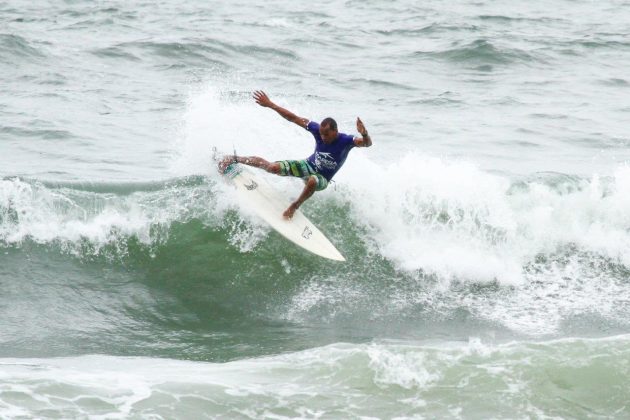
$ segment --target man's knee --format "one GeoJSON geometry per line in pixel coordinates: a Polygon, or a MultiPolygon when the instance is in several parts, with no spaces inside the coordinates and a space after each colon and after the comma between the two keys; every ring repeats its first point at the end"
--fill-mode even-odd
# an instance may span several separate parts
{"type": "Polygon", "coordinates": [[[314,189],[314,191],[320,191],[324,190],[328,186],[328,182],[327,181],[322,175],[318,174],[312,174],[305,180],[308,187],[314,189]]]}
{"type": "Polygon", "coordinates": [[[272,162],[274,163],[269,163],[265,168],[267,172],[275,174],[279,174],[281,169],[280,163],[278,162],[272,162]]]}

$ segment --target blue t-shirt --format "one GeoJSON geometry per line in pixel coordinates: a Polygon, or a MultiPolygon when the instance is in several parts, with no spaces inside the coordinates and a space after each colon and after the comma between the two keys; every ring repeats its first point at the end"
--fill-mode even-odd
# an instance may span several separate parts
{"type": "Polygon", "coordinates": [[[330,144],[324,143],[319,132],[320,124],[311,121],[307,124],[306,128],[314,137],[316,141],[315,151],[307,160],[316,171],[330,181],[335,174],[341,167],[344,163],[350,150],[355,146],[354,141],[354,137],[350,135],[339,133],[336,140],[330,144]]]}

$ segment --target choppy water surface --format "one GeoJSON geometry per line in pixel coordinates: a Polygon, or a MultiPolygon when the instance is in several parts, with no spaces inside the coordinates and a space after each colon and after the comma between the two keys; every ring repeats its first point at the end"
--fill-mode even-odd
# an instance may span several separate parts
{"type": "MultiPolygon", "coordinates": [[[[630,39],[628,2],[423,2],[332,1],[309,4],[286,2],[168,2],[0,2],[0,285],[0,408],[6,417],[307,418],[522,418],[628,418],[630,305],[630,176],[628,144],[630,39]],[[251,101],[253,89],[264,89],[276,102],[309,119],[337,118],[342,131],[353,133],[356,116],[362,117],[375,141],[373,148],[353,150],[333,186],[307,202],[303,209],[349,259],[345,264],[328,262],[295,248],[238,205],[231,190],[213,170],[211,148],[278,159],[306,157],[312,150],[311,136],[251,101]]],[[[289,198],[300,193],[298,180],[269,178],[289,198]]]]}

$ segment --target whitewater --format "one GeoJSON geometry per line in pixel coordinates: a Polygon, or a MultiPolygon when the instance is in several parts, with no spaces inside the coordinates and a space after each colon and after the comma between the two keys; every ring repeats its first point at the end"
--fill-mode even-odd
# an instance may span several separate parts
{"type": "MultiPolygon", "coordinates": [[[[230,3],[168,0],[135,4],[112,0],[105,2],[0,3],[0,219],[0,418],[628,418],[630,386],[630,154],[627,128],[630,51],[630,3],[618,0],[509,4],[481,0],[449,3],[327,1],[309,5],[286,1],[230,3]],[[353,149],[333,184],[307,201],[301,208],[347,258],[346,264],[328,261],[296,248],[237,202],[233,188],[216,172],[212,149],[275,160],[306,158],[314,147],[310,134],[255,104],[251,96],[257,88],[297,115],[318,121],[332,115],[343,132],[356,134],[354,122],[359,115],[375,140],[372,148],[353,149]]],[[[260,174],[291,200],[302,190],[300,180],[260,174]]]]}

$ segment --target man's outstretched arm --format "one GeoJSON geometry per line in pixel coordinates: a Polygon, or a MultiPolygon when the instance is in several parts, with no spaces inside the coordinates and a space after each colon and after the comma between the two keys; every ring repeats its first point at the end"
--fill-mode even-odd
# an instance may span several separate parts
{"type": "Polygon", "coordinates": [[[261,91],[254,91],[253,97],[257,103],[261,106],[270,108],[277,112],[280,115],[287,120],[296,124],[305,129],[309,121],[309,120],[305,118],[299,117],[288,110],[277,105],[271,101],[265,92],[261,91]]]}
{"type": "Polygon", "coordinates": [[[365,127],[363,123],[359,117],[357,117],[357,121],[356,123],[358,132],[361,134],[362,138],[355,137],[354,142],[355,146],[360,147],[370,147],[372,144],[372,140],[365,127]]]}

